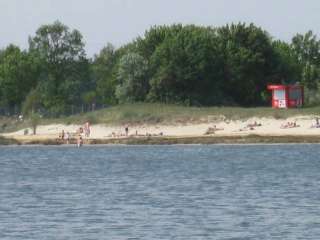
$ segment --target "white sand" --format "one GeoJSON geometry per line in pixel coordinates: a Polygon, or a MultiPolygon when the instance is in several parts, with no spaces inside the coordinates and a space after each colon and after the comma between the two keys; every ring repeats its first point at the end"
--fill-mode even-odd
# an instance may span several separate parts
{"type": "MultiPolygon", "coordinates": [[[[252,118],[247,120],[226,122],[224,121],[201,124],[168,125],[129,125],[129,135],[135,135],[137,130],[138,135],[155,134],[163,133],[164,136],[186,137],[191,136],[203,136],[208,128],[215,126],[218,128],[222,128],[224,130],[216,131],[214,135],[221,136],[247,135],[254,134],[265,136],[297,135],[320,135],[320,128],[311,128],[311,124],[315,124],[315,116],[300,116],[284,120],[280,120],[271,118],[252,118]],[[281,125],[290,122],[295,122],[301,127],[286,129],[281,129],[281,125]],[[256,127],[252,131],[244,128],[249,124],[253,124],[254,122],[261,123],[262,127],[256,127]],[[243,132],[239,130],[243,128],[243,132]]],[[[57,138],[63,129],[66,132],[74,133],[82,126],[78,125],[72,125],[52,124],[54,125],[38,126],[37,131],[37,136],[42,137],[48,137],[57,138]]],[[[125,135],[124,126],[91,125],[91,134],[90,138],[99,139],[110,138],[114,132],[118,136],[125,135]]],[[[13,133],[2,134],[6,136],[15,138],[24,137],[24,129],[13,133]]],[[[33,130],[29,129],[29,133],[31,134],[33,130]]]]}

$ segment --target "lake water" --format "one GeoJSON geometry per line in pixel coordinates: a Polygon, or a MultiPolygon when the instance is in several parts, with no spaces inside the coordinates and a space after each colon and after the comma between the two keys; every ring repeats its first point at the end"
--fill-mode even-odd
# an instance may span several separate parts
{"type": "Polygon", "coordinates": [[[0,240],[35,239],[113,239],[193,239],[244,239],[320,239],[320,145],[250,145],[248,146],[106,146],[84,147],[80,150],[73,147],[0,147],[0,240]]]}

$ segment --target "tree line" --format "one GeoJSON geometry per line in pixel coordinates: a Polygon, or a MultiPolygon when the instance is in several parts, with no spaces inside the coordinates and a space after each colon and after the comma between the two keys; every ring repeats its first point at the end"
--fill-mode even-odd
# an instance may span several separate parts
{"type": "Polygon", "coordinates": [[[29,37],[29,46],[26,51],[12,44],[0,50],[0,113],[6,110],[13,112],[29,112],[40,111],[44,114],[52,113],[56,116],[68,113],[73,113],[73,109],[84,107],[91,108],[121,103],[142,102],[155,102],[202,106],[258,106],[268,103],[267,83],[302,83],[306,88],[307,100],[311,103],[318,103],[320,60],[320,41],[312,31],[295,35],[290,43],[273,39],[268,32],[252,24],[248,25],[243,23],[227,25],[220,27],[208,27],[178,24],[167,26],[155,26],[146,31],[144,35],[117,49],[110,43],[92,58],[87,58],[83,36],[79,31],[71,29],[57,20],[54,24],[42,25],[33,36],[29,37]]]}

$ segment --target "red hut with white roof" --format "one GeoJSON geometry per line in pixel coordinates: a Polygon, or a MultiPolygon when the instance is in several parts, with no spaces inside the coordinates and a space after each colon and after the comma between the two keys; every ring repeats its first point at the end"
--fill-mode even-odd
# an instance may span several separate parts
{"type": "Polygon", "coordinates": [[[303,86],[299,85],[268,85],[268,90],[272,90],[272,107],[275,108],[293,108],[302,107],[304,102],[304,90],[303,86]]]}

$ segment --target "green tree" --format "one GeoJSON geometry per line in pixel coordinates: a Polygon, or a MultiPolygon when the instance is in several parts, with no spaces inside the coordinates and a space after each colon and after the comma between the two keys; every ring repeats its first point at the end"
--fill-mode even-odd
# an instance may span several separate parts
{"type": "Polygon", "coordinates": [[[301,76],[302,68],[303,66],[299,63],[297,54],[296,54],[291,45],[285,42],[279,41],[274,41],[273,43],[273,47],[276,55],[275,70],[273,79],[274,79],[276,83],[279,83],[294,84],[298,82],[301,82],[301,76]]]}
{"type": "Polygon", "coordinates": [[[154,101],[179,103],[188,104],[196,104],[207,105],[221,103],[222,101],[220,87],[222,83],[222,70],[221,54],[219,51],[216,40],[216,33],[214,29],[208,28],[198,27],[192,25],[183,27],[178,33],[174,25],[173,30],[174,34],[168,34],[169,37],[165,38],[162,44],[157,47],[151,58],[151,62],[152,76],[150,84],[151,88],[148,97],[149,100],[154,101]]]}
{"type": "Polygon", "coordinates": [[[20,50],[18,46],[10,45],[5,49],[4,49],[0,55],[0,98],[3,105],[10,107],[18,107],[19,109],[23,101],[30,90],[32,88],[37,84],[37,64],[33,60],[32,56],[25,52],[20,50]]]}
{"type": "Polygon", "coordinates": [[[119,64],[118,75],[118,81],[119,83],[116,88],[116,96],[120,103],[126,102],[144,101],[149,88],[148,81],[146,78],[147,66],[146,62],[143,57],[138,54],[134,53],[128,53],[122,57],[119,64]]]}
{"type": "Polygon", "coordinates": [[[94,59],[92,65],[93,77],[96,84],[96,90],[98,99],[104,104],[111,104],[116,102],[115,95],[115,90],[117,82],[116,74],[117,68],[117,53],[113,45],[109,44],[101,50],[99,54],[94,56],[94,59]]]}
{"type": "Polygon", "coordinates": [[[31,113],[30,118],[30,122],[32,127],[33,133],[33,135],[36,135],[37,133],[37,128],[40,122],[41,117],[40,116],[38,113],[31,113]]]}
{"type": "Polygon", "coordinates": [[[95,91],[90,91],[85,93],[84,93],[82,97],[83,101],[86,105],[88,105],[91,110],[92,112],[93,110],[94,112],[96,103],[97,95],[95,91]]]}
{"type": "Polygon", "coordinates": [[[252,105],[261,104],[263,99],[261,95],[265,90],[268,82],[274,82],[274,72],[276,60],[275,52],[272,46],[272,42],[270,36],[266,32],[252,24],[248,26],[240,23],[236,24],[228,25],[218,29],[220,41],[224,55],[224,81],[223,90],[228,96],[232,98],[235,104],[246,105],[252,105]]]}
{"type": "Polygon", "coordinates": [[[173,38],[183,30],[183,28],[182,24],[173,24],[175,25],[167,26],[168,25],[160,26],[154,26],[150,28],[150,29],[146,31],[143,37],[138,37],[136,41],[135,42],[135,47],[134,51],[137,51],[140,55],[146,59],[150,59],[151,57],[159,46],[167,39],[173,38]]]}
{"type": "Polygon", "coordinates": [[[302,81],[307,88],[310,89],[314,90],[318,89],[319,75],[319,71],[318,67],[309,63],[307,63],[304,67],[302,73],[302,81]]]}
{"type": "Polygon", "coordinates": [[[22,113],[25,115],[27,115],[35,113],[38,108],[40,107],[40,94],[39,89],[31,89],[31,90],[26,97],[25,100],[22,105],[22,113]]]}
{"type": "Polygon", "coordinates": [[[307,33],[303,35],[301,34],[297,34],[297,35],[293,37],[291,46],[296,55],[297,54],[299,62],[304,65],[308,63],[318,65],[320,64],[320,43],[317,39],[317,37],[312,31],[308,31],[307,33]]]}
{"type": "Polygon", "coordinates": [[[292,46],[293,51],[297,56],[297,60],[300,65],[300,78],[303,84],[306,86],[310,93],[315,93],[316,90],[318,90],[319,75],[320,61],[320,43],[316,35],[312,31],[308,31],[305,35],[298,34],[293,37],[291,46],[292,46]]]}
{"type": "Polygon", "coordinates": [[[42,62],[41,71],[39,75],[39,87],[41,94],[41,101],[44,106],[57,114],[64,111],[68,105],[80,105],[82,93],[89,90],[92,86],[90,75],[89,63],[86,57],[81,33],[77,30],[70,31],[68,27],[57,21],[50,25],[43,25],[36,31],[36,35],[29,39],[30,51],[33,55],[37,56],[42,62]]]}

